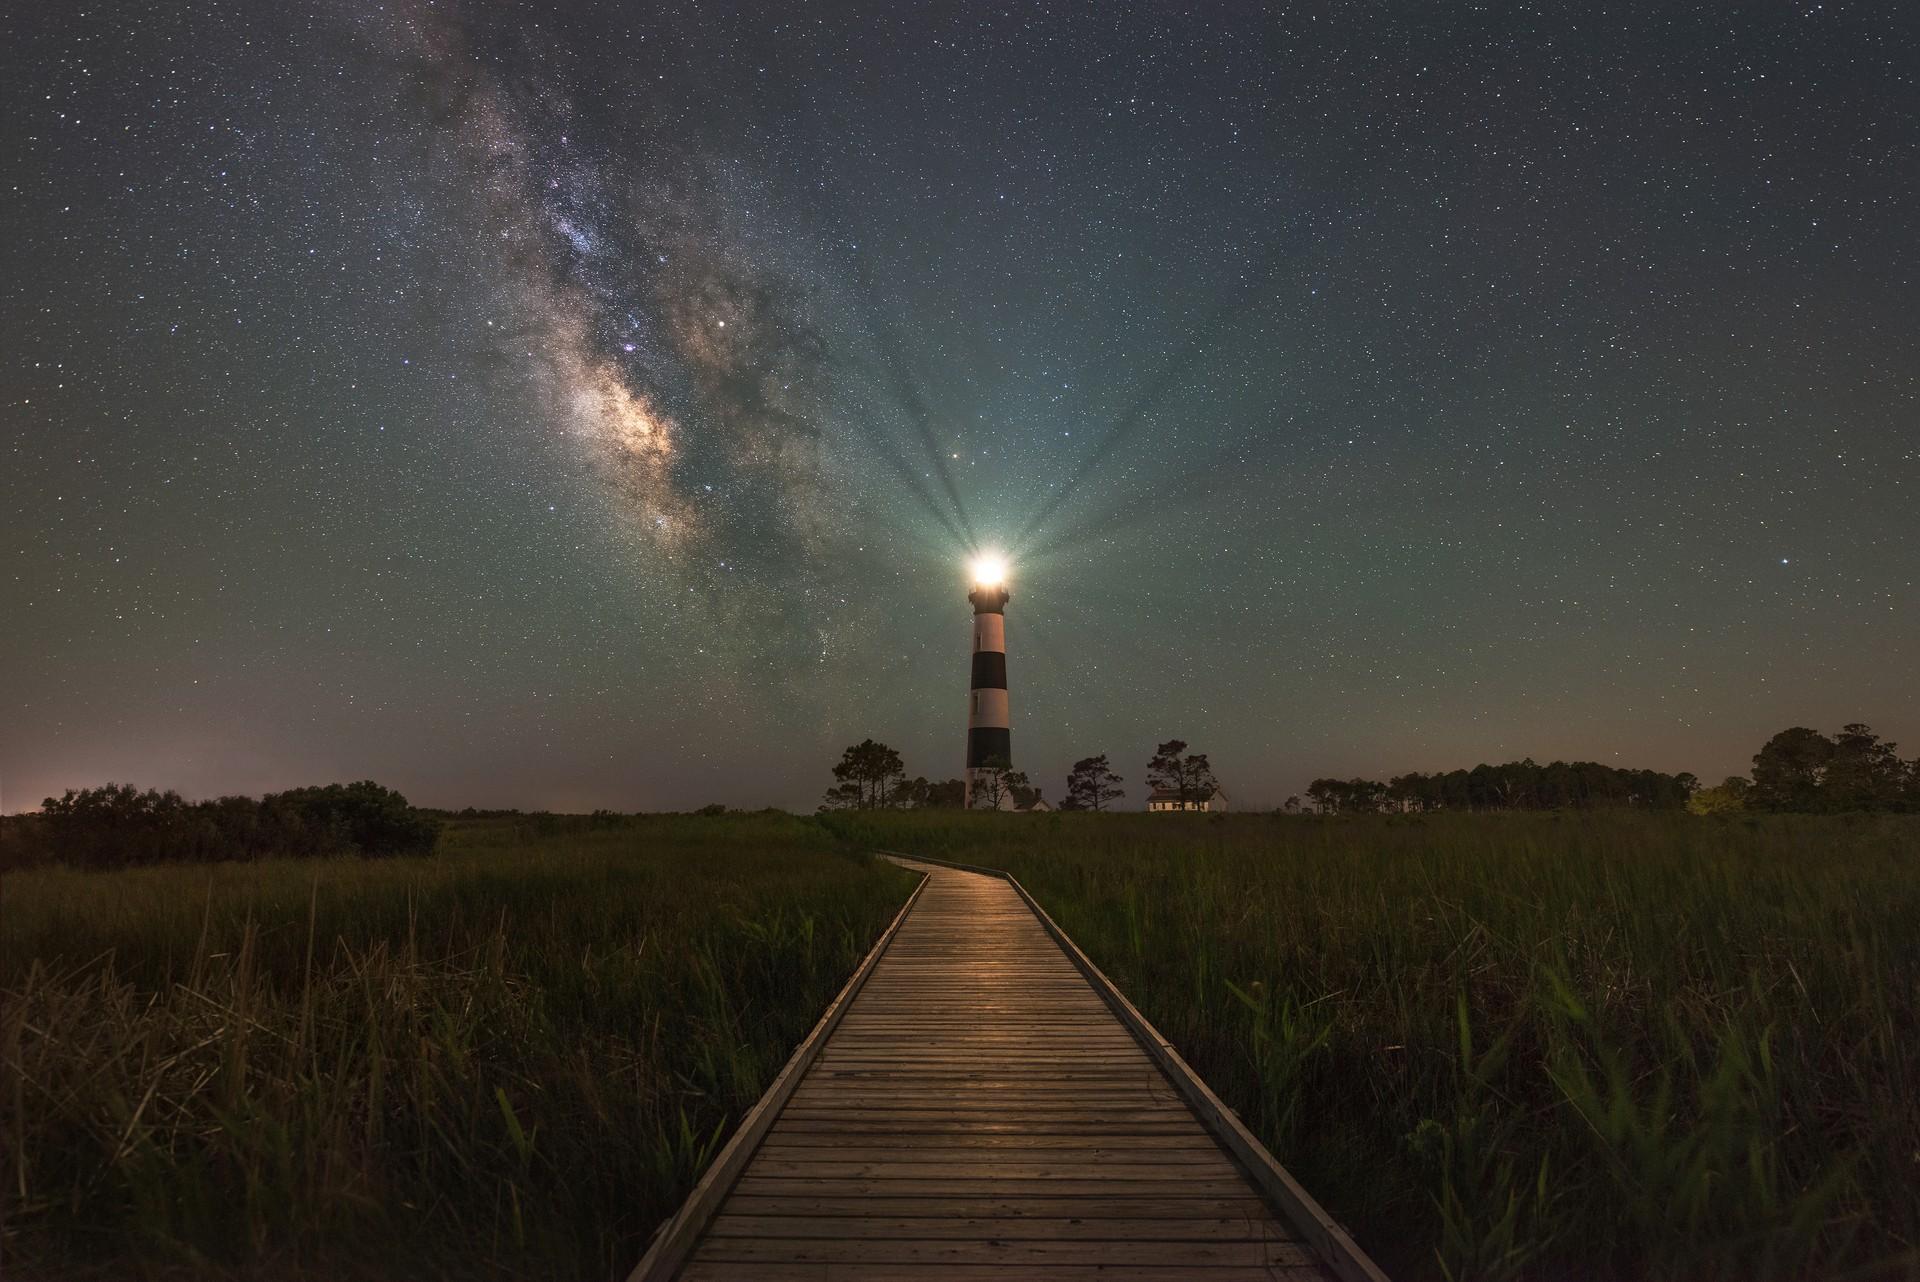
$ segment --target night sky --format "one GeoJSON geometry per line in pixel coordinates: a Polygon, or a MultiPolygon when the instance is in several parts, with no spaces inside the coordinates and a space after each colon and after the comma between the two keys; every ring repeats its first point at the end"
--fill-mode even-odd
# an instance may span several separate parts
{"type": "Polygon", "coordinates": [[[1866,720],[1911,753],[1920,740],[1920,10],[1911,4],[845,4],[62,3],[0,15],[0,791],[6,811],[112,778],[204,796],[372,776],[423,804],[616,809],[815,803],[842,746],[869,735],[901,748],[911,774],[959,775],[967,712],[970,550],[1007,551],[1014,758],[1057,800],[1072,759],[1109,752],[1138,805],[1144,758],[1173,735],[1208,753],[1237,804],[1274,804],[1318,774],[1387,774],[1530,756],[1728,774],[1778,728],[1866,720]]]}

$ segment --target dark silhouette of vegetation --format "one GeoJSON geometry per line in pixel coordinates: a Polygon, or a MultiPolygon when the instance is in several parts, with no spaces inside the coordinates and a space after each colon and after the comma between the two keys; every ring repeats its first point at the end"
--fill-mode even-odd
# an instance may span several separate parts
{"type": "Polygon", "coordinates": [[[1718,786],[1698,789],[1688,801],[1686,809],[1695,814],[1720,814],[1740,811],[1745,808],[1745,799],[1751,788],[1751,781],[1741,776],[1729,776],[1718,786]]]}
{"type": "Polygon", "coordinates": [[[1663,811],[1684,808],[1699,782],[1691,773],[1665,774],[1657,771],[1621,769],[1591,762],[1551,762],[1545,766],[1526,760],[1432,774],[1413,772],[1383,782],[1365,779],[1316,779],[1307,787],[1306,800],[1321,814],[1375,813],[1381,811],[1469,811],[1548,810],[1610,806],[1632,806],[1663,811]]]}
{"type": "Polygon", "coordinates": [[[1740,794],[1743,808],[1777,812],[1822,813],[1857,811],[1920,811],[1920,758],[1905,762],[1897,756],[1897,745],[1883,740],[1863,723],[1848,723],[1832,739],[1808,727],[1792,727],[1773,736],[1754,757],[1752,783],[1740,794]]]}
{"type": "Polygon", "coordinates": [[[971,805],[973,809],[998,810],[1013,807],[1029,807],[1040,799],[1040,790],[1032,786],[1028,776],[1024,772],[1013,770],[1006,758],[994,757],[984,763],[981,774],[976,777],[971,796],[971,805]]]}
{"type": "Polygon", "coordinates": [[[928,783],[923,799],[916,802],[916,805],[933,808],[959,809],[964,807],[965,799],[965,787],[964,780],[957,778],[928,783]]]}
{"type": "Polygon", "coordinates": [[[1775,734],[1754,758],[1753,800],[1755,809],[1808,812],[1821,809],[1821,786],[1827,766],[1834,754],[1835,744],[1825,736],[1805,727],[1794,727],[1775,734]]]}
{"type": "Polygon", "coordinates": [[[1801,725],[1774,734],[1754,757],[1752,779],[1732,775],[1714,787],[1702,788],[1693,774],[1621,769],[1591,762],[1536,764],[1532,759],[1435,774],[1408,773],[1384,783],[1362,778],[1313,780],[1305,798],[1320,814],[1453,811],[1547,810],[1626,806],[1657,810],[1687,809],[1698,814],[1722,814],[1750,810],[1793,813],[1920,812],[1920,759],[1902,761],[1895,744],[1882,739],[1863,723],[1849,723],[1833,738],[1801,725]]]}
{"type": "Polygon", "coordinates": [[[924,777],[907,778],[900,753],[890,747],[869,738],[847,748],[832,771],[837,783],[826,792],[820,809],[958,808],[964,804],[965,790],[962,780],[930,781],[924,777]]]}
{"type": "Polygon", "coordinates": [[[1187,752],[1187,743],[1176,739],[1159,744],[1148,766],[1147,781],[1150,787],[1173,793],[1182,804],[1198,802],[1211,798],[1219,786],[1205,754],[1187,752]]]}
{"type": "Polygon", "coordinates": [[[832,771],[837,783],[827,791],[823,804],[830,808],[875,809],[893,805],[897,784],[904,774],[903,762],[897,751],[870,738],[847,748],[832,771]]]}
{"type": "Polygon", "coordinates": [[[1321,778],[1313,780],[1307,791],[1307,798],[1320,813],[1372,813],[1380,810],[1388,785],[1359,778],[1347,780],[1321,778]]]}
{"type": "Polygon", "coordinates": [[[1076,761],[1067,779],[1066,794],[1061,806],[1063,810],[1102,811],[1107,804],[1124,796],[1124,790],[1118,787],[1124,780],[1111,770],[1108,757],[1101,755],[1076,761]]]}
{"type": "Polygon", "coordinates": [[[965,788],[962,780],[929,781],[923,776],[909,780],[903,779],[895,786],[889,804],[894,808],[960,808],[964,803],[965,788]]]}
{"type": "Polygon", "coordinates": [[[409,805],[402,795],[369,780],[352,784],[294,789],[256,799],[237,795],[190,803],[174,791],[141,790],[130,783],[67,791],[61,798],[46,798],[36,824],[23,832],[33,848],[10,853],[10,862],[58,861],[91,868],[187,861],[251,860],[271,856],[305,857],[351,853],[378,857],[431,852],[438,838],[441,820],[409,805]]]}
{"type": "Polygon", "coordinates": [[[352,784],[302,788],[271,796],[268,800],[299,815],[308,831],[316,837],[316,850],[347,848],[372,857],[425,853],[433,849],[441,830],[438,822],[415,811],[401,794],[371,781],[363,781],[352,784]]]}

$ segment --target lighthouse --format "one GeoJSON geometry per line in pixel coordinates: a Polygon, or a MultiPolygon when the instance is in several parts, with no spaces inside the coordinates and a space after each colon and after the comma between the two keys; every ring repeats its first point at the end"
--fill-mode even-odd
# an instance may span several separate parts
{"type": "Polygon", "coordinates": [[[974,792],[989,773],[989,765],[1004,767],[1011,765],[1010,732],[1004,614],[1010,595],[1005,585],[1006,565],[1000,557],[988,555],[974,560],[972,567],[973,585],[968,598],[973,606],[971,677],[965,781],[966,788],[965,805],[972,807],[974,792]]]}

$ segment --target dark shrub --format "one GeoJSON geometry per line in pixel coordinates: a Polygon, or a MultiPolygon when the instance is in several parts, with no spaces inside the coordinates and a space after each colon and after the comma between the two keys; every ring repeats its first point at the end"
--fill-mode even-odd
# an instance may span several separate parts
{"type": "Polygon", "coordinates": [[[298,815],[310,837],[317,837],[332,849],[349,848],[372,857],[431,852],[439,836],[440,822],[410,807],[402,794],[367,780],[352,784],[305,788],[272,795],[263,800],[263,809],[276,805],[298,815]]]}
{"type": "Polygon", "coordinates": [[[67,792],[60,798],[47,798],[30,833],[32,845],[4,852],[14,866],[48,857],[88,868],[189,860],[212,861],[351,853],[379,856],[432,851],[439,833],[439,820],[410,807],[403,796],[368,780],[356,784],[299,789],[255,799],[235,795],[192,804],[177,794],[119,784],[67,792]]]}
{"type": "Polygon", "coordinates": [[[133,785],[111,783],[97,789],[69,790],[60,798],[46,798],[41,809],[48,843],[56,857],[87,866],[153,862],[191,857],[196,844],[190,806],[176,792],[142,791],[133,785]]]}

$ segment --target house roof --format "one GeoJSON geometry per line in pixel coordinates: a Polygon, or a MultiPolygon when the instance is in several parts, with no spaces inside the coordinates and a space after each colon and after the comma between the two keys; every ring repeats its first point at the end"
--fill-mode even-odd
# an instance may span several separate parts
{"type": "MultiPolygon", "coordinates": [[[[1178,790],[1155,787],[1149,794],[1148,801],[1180,801],[1180,794],[1178,790]]],[[[1214,797],[1225,797],[1224,789],[1216,785],[1211,792],[1198,799],[1210,799],[1214,797]]]]}

